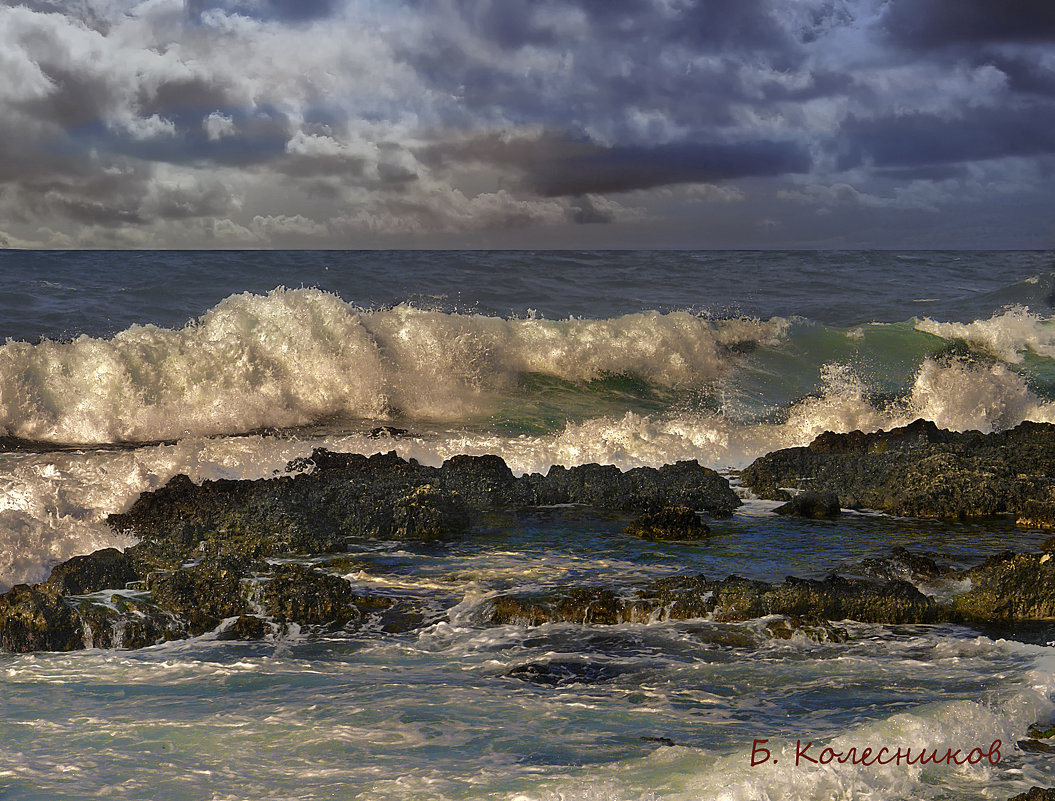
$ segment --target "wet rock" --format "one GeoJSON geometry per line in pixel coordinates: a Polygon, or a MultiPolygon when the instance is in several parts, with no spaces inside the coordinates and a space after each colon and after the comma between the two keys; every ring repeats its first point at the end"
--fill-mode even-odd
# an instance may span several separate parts
{"type": "Polygon", "coordinates": [[[391,537],[398,539],[426,540],[452,537],[468,532],[471,522],[470,512],[462,496],[455,492],[437,488],[429,484],[415,487],[396,499],[392,506],[391,537]]]}
{"type": "Polygon", "coordinates": [[[676,742],[670,738],[653,736],[641,736],[640,740],[644,742],[649,742],[664,746],[671,747],[676,746],[676,742]]]}
{"type": "Polygon", "coordinates": [[[696,540],[708,537],[711,533],[709,527],[703,524],[696,512],[688,507],[665,507],[656,513],[642,515],[628,526],[624,531],[629,535],[655,541],[674,540],[696,540]]]}
{"type": "Polygon", "coordinates": [[[774,510],[776,514],[785,516],[815,519],[833,519],[839,516],[841,511],[838,498],[834,492],[819,493],[815,492],[803,492],[793,497],[786,503],[774,510]]]}
{"type": "Polygon", "coordinates": [[[524,504],[525,498],[519,482],[502,459],[494,455],[475,456],[459,455],[446,460],[440,469],[440,482],[444,488],[461,496],[469,507],[480,510],[506,508],[524,504]]]}
{"type": "Polygon", "coordinates": [[[898,515],[958,519],[1038,514],[1035,502],[1050,503],[1055,485],[1055,425],[1026,422],[1009,431],[988,434],[939,430],[933,423],[920,420],[905,427],[877,433],[821,434],[809,447],[781,450],[760,458],[741,473],[741,480],[754,492],[765,498],[780,499],[783,486],[820,493],[835,493],[842,508],[871,508],[898,515]]]}
{"type": "Polygon", "coordinates": [[[887,580],[931,581],[951,575],[954,571],[946,566],[940,566],[931,558],[911,552],[902,547],[895,547],[889,559],[866,559],[861,564],[861,569],[866,575],[887,580]]]}
{"type": "Polygon", "coordinates": [[[46,584],[31,586],[21,584],[0,596],[0,649],[20,653],[43,650],[54,651],[70,651],[84,648],[84,633],[80,618],[74,609],[61,595],[56,587],[46,584]]]}
{"type": "MultiPolygon", "coordinates": [[[[609,588],[592,587],[572,588],[548,594],[511,594],[499,596],[492,600],[491,622],[536,625],[552,622],[570,622],[584,624],[611,624],[666,619],[709,618],[718,622],[740,622],[775,615],[786,617],[789,625],[825,625],[825,621],[851,619],[864,622],[892,624],[934,622],[946,619],[948,614],[906,581],[876,582],[832,576],[822,581],[789,578],[779,585],[732,576],[712,583],[702,577],[674,577],[656,582],[638,590],[620,594],[609,588]]],[[[834,629],[821,636],[838,642],[839,634],[834,629]]]]}
{"type": "Polygon", "coordinates": [[[1027,792],[1017,795],[1009,799],[1009,801],[1055,801],[1055,788],[1042,788],[1034,786],[1027,792]]]}
{"type": "Polygon", "coordinates": [[[233,620],[230,624],[220,628],[217,632],[217,639],[224,641],[251,641],[264,639],[270,631],[267,622],[258,616],[243,614],[233,620]]]}
{"type": "Polygon", "coordinates": [[[1042,500],[1027,500],[1017,512],[1016,523],[1020,526],[1031,529],[1055,529],[1055,502],[1042,500]]]}
{"type": "Polygon", "coordinates": [[[1035,723],[1028,728],[1027,733],[1030,738],[1041,739],[1048,739],[1055,738],[1055,725],[1035,723]]]}
{"type": "Polygon", "coordinates": [[[147,585],[155,603],[161,608],[187,621],[189,631],[195,636],[216,628],[223,619],[243,615],[249,611],[245,589],[241,582],[247,568],[246,561],[227,557],[214,562],[181,569],[172,572],[152,574],[148,580],[147,585]]]}
{"type": "Polygon", "coordinates": [[[764,594],[763,603],[769,613],[824,620],[854,619],[861,622],[891,624],[931,622],[941,620],[944,616],[933,601],[907,582],[895,580],[881,583],[832,575],[823,581],[789,578],[764,594]]]}
{"type": "Polygon", "coordinates": [[[120,595],[114,594],[107,603],[91,599],[81,599],[76,602],[78,614],[84,624],[86,645],[95,648],[113,648],[136,649],[190,636],[186,623],[171,613],[161,609],[146,595],[120,595]]]}
{"type": "Polygon", "coordinates": [[[954,596],[953,609],[959,619],[967,622],[980,621],[1042,620],[1055,618],[1055,557],[1051,554],[1017,554],[1007,551],[989,558],[981,565],[971,569],[961,575],[971,580],[972,589],[954,596]]]}
{"type": "Polygon", "coordinates": [[[119,550],[112,548],[106,548],[87,555],[74,557],[54,568],[47,582],[64,595],[75,595],[91,593],[106,589],[125,589],[128,584],[138,581],[141,577],[134,568],[132,560],[119,550]]]}
{"type": "Polygon", "coordinates": [[[260,600],[267,612],[281,622],[293,622],[304,625],[323,624],[340,626],[361,619],[362,615],[354,602],[359,599],[348,582],[338,577],[316,571],[301,565],[291,564],[278,567],[271,578],[263,584],[260,600]]]}
{"type": "Polygon", "coordinates": [[[582,624],[612,624],[647,620],[649,609],[647,604],[638,603],[631,599],[623,598],[608,588],[587,587],[571,589],[554,596],[533,594],[499,596],[493,599],[489,621],[498,624],[517,624],[535,626],[550,622],[570,622],[582,624]]]}
{"type": "Polygon", "coordinates": [[[809,621],[794,617],[778,617],[765,623],[764,628],[767,635],[775,639],[789,640],[797,635],[801,635],[810,640],[820,643],[839,643],[848,641],[849,635],[846,629],[834,626],[824,621],[809,621]]]}

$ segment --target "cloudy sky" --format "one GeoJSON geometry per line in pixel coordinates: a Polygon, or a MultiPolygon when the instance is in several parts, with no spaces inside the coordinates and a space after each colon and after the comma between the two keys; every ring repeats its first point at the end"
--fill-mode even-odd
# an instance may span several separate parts
{"type": "Polygon", "coordinates": [[[1055,247],[1055,4],[1049,0],[150,0],[8,0],[0,4],[0,245],[42,247],[1055,247]]]}

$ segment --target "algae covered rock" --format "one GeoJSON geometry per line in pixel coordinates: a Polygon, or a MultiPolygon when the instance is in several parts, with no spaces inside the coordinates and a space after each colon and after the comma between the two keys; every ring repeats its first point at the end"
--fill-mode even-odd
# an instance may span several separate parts
{"type": "Polygon", "coordinates": [[[1055,487],[1055,424],[1025,422],[1008,431],[985,434],[975,431],[959,433],[942,430],[929,421],[919,420],[909,425],[884,432],[819,435],[808,447],[780,450],[759,458],[741,473],[743,483],[762,498],[785,500],[781,488],[792,487],[805,492],[834,493],[843,508],[871,508],[899,515],[934,518],[963,519],[1010,515],[1043,521],[1055,487]]]}
{"type": "Polygon", "coordinates": [[[135,568],[132,560],[124,553],[114,548],[106,548],[87,555],[74,557],[54,568],[47,582],[63,595],[77,595],[91,593],[106,589],[124,589],[130,584],[138,581],[141,577],[135,568]]]}
{"type": "Polygon", "coordinates": [[[1008,551],[990,558],[981,565],[962,574],[971,581],[972,589],[954,596],[953,608],[958,617],[966,621],[1055,620],[1055,556],[1049,553],[1035,554],[1016,554],[1008,551]]]}
{"type": "Polygon", "coordinates": [[[0,649],[13,652],[48,651],[70,651],[84,648],[84,634],[80,618],[73,607],[60,593],[58,588],[44,584],[33,586],[21,584],[0,596],[0,649]]]}
{"type": "Polygon", "coordinates": [[[839,516],[841,510],[839,504],[838,496],[833,492],[804,492],[795,496],[789,501],[774,510],[777,515],[814,519],[833,519],[839,516]]]}
{"type": "Polygon", "coordinates": [[[354,602],[360,598],[353,591],[350,584],[341,578],[320,572],[298,564],[279,566],[263,585],[260,596],[260,602],[269,614],[282,623],[292,622],[304,625],[323,624],[339,626],[361,618],[361,614],[354,602]]]}
{"type": "Polygon", "coordinates": [[[642,515],[625,528],[626,534],[656,541],[671,540],[678,541],[703,539],[710,535],[710,530],[700,519],[696,512],[688,507],[681,506],[677,507],[666,507],[654,513],[642,515]]]}

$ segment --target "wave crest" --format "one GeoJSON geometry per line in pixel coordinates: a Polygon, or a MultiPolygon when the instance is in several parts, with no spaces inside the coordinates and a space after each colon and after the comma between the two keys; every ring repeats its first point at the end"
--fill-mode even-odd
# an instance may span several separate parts
{"type": "Polygon", "coordinates": [[[514,387],[519,374],[535,371],[571,381],[588,381],[609,374],[630,374],[659,385],[682,389],[716,380],[734,364],[742,347],[779,341],[787,329],[786,320],[710,320],[687,313],[643,312],[605,320],[509,319],[423,310],[405,304],[386,310],[361,310],[320,289],[276,289],[265,295],[231,295],[200,318],[177,330],[136,324],[107,340],[82,336],[68,343],[46,340],[36,344],[11,341],[0,347],[0,432],[29,440],[74,443],[140,442],[303,425],[334,416],[452,421],[486,413],[495,392],[514,387]]]}

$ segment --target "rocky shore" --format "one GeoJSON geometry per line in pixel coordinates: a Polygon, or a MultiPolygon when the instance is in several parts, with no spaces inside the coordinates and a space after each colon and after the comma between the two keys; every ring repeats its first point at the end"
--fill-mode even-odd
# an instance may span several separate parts
{"type": "MultiPolygon", "coordinates": [[[[612,466],[552,467],[548,473],[515,477],[500,457],[457,456],[435,469],[388,454],[369,457],[318,450],[289,464],[286,475],[265,480],[194,483],[180,475],[107,521],[114,530],[133,534],[140,542],[122,552],[110,548],[57,565],[46,583],[16,586],[0,597],[0,649],[17,652],[139,647],[214,631],[219,638],[253,640],[296,626],[333,629],[371,624],[394,632],[421,625],[427,616],[406,596],[358,594],[343,576],[349,572],[348,543],[358,539],[451,541],[470,533],[482,515],[501,510],[574,504],[627,517],[627,535],[658,541],[702,539],[711,534],[703,519],[729,517],[741,503],[725,478],[693,461],[623,472],[612,466]]],[[[630,587],[614,575],[609,586],[570,586],[543,593],[502,593],[490,599],[489,623],[535,625],[557,621],[596,624],[705,617],[722,623],[762,619],[774,637],[800,632],[815,639],[837,640],[847,635],[831,621],[852,620],[882,624],[953,622],[966,624],[1055,620],[1055,558],[1047,547],[1038,553],[1002,553],[966,571],[953,571],[904,550],[861,565],[860,577],[831,576],[822,581],[791,578],[777,584],[735,577],[678,576],[630,587]],[[917,589],[919,581],[944,582],[950,589],[941,603],[917,589]]],[[[809,518],[833,518],[841,507],[871,508],[899,515],[952,518],[1015,516],[1023,526],[1051,526],[1055,504],[1055,426],[1029,423],[999,434],[953,433],[922,421],[880,434],[822,434],[810,446],[769,453],[741,473],[742,482],[761,497],[786,501],[777,513],[809,518]]]]}

